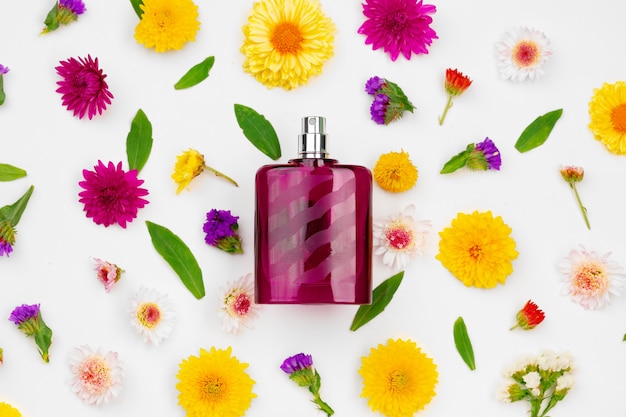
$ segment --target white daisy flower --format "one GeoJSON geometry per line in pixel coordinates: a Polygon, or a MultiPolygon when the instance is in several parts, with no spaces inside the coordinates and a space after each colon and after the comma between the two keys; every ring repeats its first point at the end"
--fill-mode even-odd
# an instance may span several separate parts
{"type": "Polygon", "coordinates": [[[626,280],[626,276],[622,272],[622,268],[616,263],[608,259],[611,253],[600,255],[593,251],[588,251],[581,245],[579,250],[571,250],[568,256],[559,263],[559,267],[563,275],[562,280],[564,282],[562,294],[569,294],[572,300],[580,304],[586,309],[599,309],[608,304],[610,295],[618,296],[622,293],[626,280]]]}
{"type": "Polygon", "coordinates": [[[123,375],[122,364],[116,352],[108,352],[104,354],[99,349],[94,350],[87,345],[81,345],[71,351],[70,363],[70,367],[72,374],[72,389],[85,403],[98,405],[108,402],[119,395],[122,389],[123,375]]]}
{"type": "Polygon", "coordinates": [[[552,54],[551,44],[549,40],[543,32],[527,27],[521,27],[505,32],[500,41],[496,43],[496,49],[498,65],[502,78],[517,81],[522,81],[527,78],[532,80],[537,78],[543,74],[543,66],[552,54]]]}
{"type": "Polygon", "coordinates": [[[130,301],[129,312],[131,319],[131,324],[135,329],[143,338],[145,342],[158,346],[162,340],[167,339],[171,334],[174,328],[174,323],[175,313],[171,299],[167,294],[163,294],[156,290],[141,287],[135,295],[130,301]]]}
{"type": "Polygon", "coordinates": [[[413,216],[415,211],[415,206],[411,204],[395,216],[389,216],[386,222],[374,222],[373,226],[373,235],[374,255],[383,255],[383,263],[388,266],[396,270],[400,270],[405,268],[409,262],[410,258],[416,255],[422,255],[425,244],[425,239],[431,228],[431,222],[427,220],[415,221],[413,216]]]}
{"type": "Polygon", "coordinates": [[[251,321],[258,316],[259,305],[254,302],[254,285],[251,272],[233,282],[230,282],[228,286],[218,298],[219,306],[219,315],[223,322],[223,328],[228,332],[235,334],[239,333],[243,327],[251,328],[251,321]]]}

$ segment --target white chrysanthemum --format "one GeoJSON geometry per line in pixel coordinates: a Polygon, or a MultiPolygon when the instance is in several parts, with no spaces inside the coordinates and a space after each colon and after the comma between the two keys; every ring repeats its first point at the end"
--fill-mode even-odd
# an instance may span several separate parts
{"type": "Polygon", "coordinates": [[[373,235],[374,255],[383,255],[383,263],[388,266],[396,270],[404,269],[408,264],[411,258],[416,255],[422,255],[426,237],[430,230],[432,223],[428,220],[415,221],[414,218],[415,207],[412,203],[396,216],[389,216],[386,222],[374,222],[373,226],[373,235]]]}
{"type": "Polygon", "coordinates": [[[232,281],[219,297],[219,315],[222,320],[224,329],[229,332],[235,334],[239,333],[243,327],[251,328],[251,323],[258,315],[259,306],[254,301],[254,286],[252,274],[248,274],[233,282],[232,281]]]}
{"type": "Polygon", "coordinates": [[[581,245],[579,250],[571,250],[568,256],[559,263],[559,267],[563,275],[562,280],[564,284],[561,294],[569,294],[573,300],[587,309],[600,309],[609,303],[611,294],[615,296],[621,295],[626,281],[626,276],[622,272],[622,268],[616,263],[608,259],[611,253],[600,255],[593,251],[588,251],[581,245]]]}
{"type": "Polygon", "coordinates": [[[98,405],[108,402],[119,395],[122,389],[123,375],[122,364],[116,352],[101,353],[100,349],[94,350],[87,345],[81,345],[72,351],[70,359],[70,367],[72,375],[72,389],[85,403],[98,405]]]}
{"type": "Polygon", "coordinates": [[[143,338],[145,342],[158,346],[162,340],[167,339],[171,334],[174,328],[174,321],[175,313],[171,299],[167,294],[163,294],[156,290],[141,287],[135,295],[130,301],[129,310],[132,325],[135,329],[143,338]]]}
{"type": "Polygon", "coordinates": [[[506,32],[496,44],[498,66],[502,78],[509,79],[516,81],[522,81],[526,79],[535,79],[543,74],[543,66],[552,54],[551,44],[549,40],[543,32],[533,29],[525,27],[521,27],[506,32]]]}

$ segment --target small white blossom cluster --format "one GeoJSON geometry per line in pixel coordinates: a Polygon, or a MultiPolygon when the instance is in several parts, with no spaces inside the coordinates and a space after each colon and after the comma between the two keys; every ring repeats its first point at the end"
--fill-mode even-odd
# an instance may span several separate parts
{"type": "Polygon", "coordinates": [[[573,373],[574,369],[572,355],[568,352],[558,354],[550,350],[544,350],[539,356],[526,355],[519,358],[503,371],[503,381],[497,392],[498,399],[504,402],[513,402],[527,399],[531,404],[530,417],[536,417],[544,415],[565,397],[574,384],[575,380],[573,373]]]}

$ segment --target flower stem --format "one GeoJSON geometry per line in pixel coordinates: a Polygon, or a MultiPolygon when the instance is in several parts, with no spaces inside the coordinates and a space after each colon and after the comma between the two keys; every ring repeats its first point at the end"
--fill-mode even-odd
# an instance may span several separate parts
{"type": "Polygon", "coordinates": [[[206,165],[205,164],[205,169],[211,172],[215,175],[219,177],[221,177],[227,180],[233,184],[234,185],[238,187],[238,186],[237,182],[228,176],[217,170],[213,168],[206,165]]]}
{"type": "Polygon", "coordinates": [[[452,106],[453,105],[452,98],[454,96],[450,95],[449,94],[448,100],[446,104],[446,106],[442,115],[439,119],[439,124],[442,126],[448,111],[452,106]]]}
{"type": "Polygon", "coordinates": [[[570,186],[573,190],[579,206],[583,215],[586,224],[589,230],[590,230],[590,224],[587,215],[587,210],[583,205],[579,196],[579,194],[575,185],[575,183],[570,183],[570,186]]]}
{"type": "Polygon", "coordinates": [[[319,409],[327,414],[329,417],[334,414],[334,410],[326,403],[322,400],[319,394],[314,394],[314,398],[313,402],[318,405],[319,409]]]}

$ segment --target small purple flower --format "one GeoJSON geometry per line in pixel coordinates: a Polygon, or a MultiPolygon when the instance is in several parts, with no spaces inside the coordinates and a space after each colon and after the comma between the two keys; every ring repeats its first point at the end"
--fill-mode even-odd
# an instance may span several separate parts
{"type": "Polygon", "coordinates": [[[375,95],[378,91],[384,84],[385,83],[385,79],[377,76],[373,76],[375,77],[371,77],[366,83],[365,86],[365,90],[368,94],[373,95],[375,95]]]}
{"type": "Polygon", "coordinates": [[[312,368],[313,362],[311,355],[307,355],[303,353],[299,353],[285,359],[283,363],[280,367],[285,373],[290,374],[308,368],[312,368]]]}
{"type": "Polygon", "coordinates": [[[59,3],[59,7],[68,9],[73,13],[76,15],[80,15],[84,13],[86,9],[84,4],[82,0],[60,0],[59,3]]]}
{"type": "Polygon", "coordinates": [[[243,253],[240,237],[237,232],[238,228],[238,216],[232,216],[230,210],[219,210],[213,209],[206,214],[207,221],[203,224],[203,230],[206,234],[205,241],[208,245],[216,247],[229,253],[243,253]]]}
{"type": "Polygon", "coordinates": [[[371,119],[378,124],[385,124],[385,114],[387,106],[389,102],[389,97],[384,94],[376,94],[375,98],[370,107],[371,119]]]}
{"type": "Polygon", "coordinates": [[[486,137],[485,140],[475,145],[475,151],[479,151],[484,157],[487,163],[486,169],[491,170],[500,170],[501,164],[501,158],[500,153],[498,149],[495,145],[493,141],[486,137]]]}
{"type": "Polygon", "coordinates": [[[32,319],[36,319],[39,313],[40,309],[40,304],[30,305],[23,304],[15,308],[10,315],[9,320],[15,324],[19,326],[28,320],[32,319]]]}
{"type": "Polygon", "coordinates": [[[6,254],[7,258],[13,250],[12,245],[1,237],[0,238],[0,256],[2,256],[6,254]]]}
{"type": "Polygon", "coordinates": [[[3,75],[8,73],[10,69],[8,68],[10,67],[5,67],[4,65],[0,64],[0,75],[3,75]]]}

